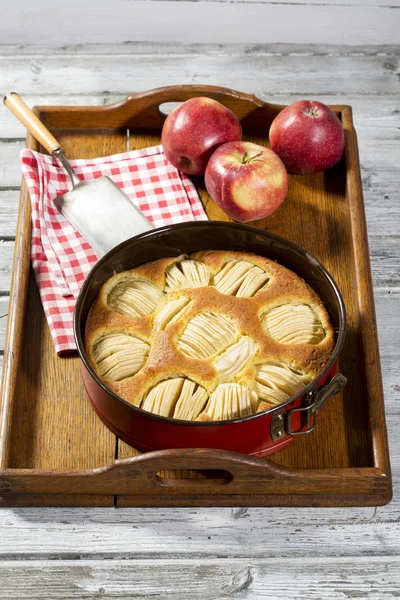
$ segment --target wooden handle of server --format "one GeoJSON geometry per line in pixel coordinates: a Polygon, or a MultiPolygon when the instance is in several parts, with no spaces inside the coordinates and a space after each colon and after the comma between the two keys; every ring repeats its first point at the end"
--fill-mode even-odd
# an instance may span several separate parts
{"type": "Polygon", "coordinates": [[[61,146],[58,142],[39,119],[23,101],[17,93],[11,92],[5,96],[3,101],[5,105],[13,114],[27,129],[44,148],[50,153],[61,146]]]}

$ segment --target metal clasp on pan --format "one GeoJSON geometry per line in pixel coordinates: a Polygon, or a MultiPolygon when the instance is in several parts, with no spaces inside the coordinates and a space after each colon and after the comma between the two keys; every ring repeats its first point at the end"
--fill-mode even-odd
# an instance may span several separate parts
{"type": "Polygon", "coordinates": [[[318,390],[308,394],[305,401],[306,405],[296,408],[291,409],[285,414],[284,410],[275,412],[271,422],[271,439],[275,441],[287,435],[298,435],[307,434],[313,431],[316,426],[316,418],[318,414],[322,409],[328,399],[340,392],[347,382],[347,378],[339,373],[334,376],[330,382],[318,390]],[[292,424],[292,415],[297,412],[300,413],[305,413],[306,423],[304,427],[298,431],[293,431],[292,424]]]}

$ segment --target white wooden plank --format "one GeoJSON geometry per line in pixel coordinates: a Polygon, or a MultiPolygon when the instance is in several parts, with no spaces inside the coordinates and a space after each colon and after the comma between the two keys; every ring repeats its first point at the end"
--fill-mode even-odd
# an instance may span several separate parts
{"type": "MultiPolygon", "coordinates": [[[[311,5],[315,4],[332,5],[359,6],[357,7],[374,6],[389,6],[396,8],[400,6],[400,0],[323,0],[321,3],[321,0],[279,0],[279,4],[306,4],[311,5]]],[[[271,4],[276,3],[276,0],[195,0],[199,2],[209,2],[232,3],[238,2],[252,4],[271,4]]],[[[194,0],[185,0],[189,2],[194,0]]],[[[147,0],[152,1],[154,0],[147,0]]]]}
{"type": "MultiPolygon", "coordinates": [[[[328,0],[320,0],[279,0],[279,4],[306,4],[311,5],[315,4],[332,5],[365,7],[368,6],[390,6],[394,8],[400,7],[400,3],[399,0],[328,0]]],[[[233,3],[262,4],[272,4],[276,3],[276,0],[195,0],[198,2],[206,2],[233,3]]],[[[146,0],[150,2],[155,0],[146,0]]],[[[189,2],[194,0],[185,0],[189,2]]]]}
{"type": "Polygon", "coordinates": [[[367,168],[363,167],[362,170],[363,194],[367,218],[367,226],[369,237],[384,235],[394,236],[399,234],[400,212],[400,204],[398,201],[398,194],[395,183],[397,179],[396,173],[392,170],[385,171],[384,169],[367,168]]]}
{"type": "Polygon", "coordinates": [[[10,238],[15,237],[20,191],[18,189],[14,190],[0,191],[0,238],[10,238]]]}
{"type": "Polygon", "coordinates": [[[61,560],[94,558],[98,560],[114,559],[151,558],[155,561],[161,558],[182,557],[195,560],[214,556],[229,557],[266,558],[302,556],[307,559],[342,556],[351,561],[354,556],[379,556],[390,557],[399,555],[399,502],[382,508],[336,509],[263,509],[259,508],[189,509],[45,509],[4,509],[0,511],[1,540],[0,567],[7,560],[29,560],[54,558],[61,560]]]}
{"type": "Polygon", "coordinates": [[[5,294],[9,292],[10,288],[11,280],[11,272],[13,259],[14,247],[14,242],[8,241],[4,241],[0,239],[0,296],[5,294]]]}
{"type": "Polygon", "coordinates": [[[400,131],[398,127],[377,128],[373,127],[360,127],[358,130],[358,140],[360,151],[360,163],[362,168],[367,170],[375,176],[381,171],[389,171],[393,170],[393,176],[395,179],[395,170],[393,169],[396,159],[396,151],[399,146],[400,136],[400,131]]]}
{"type": "Polygon", "coordinates": [[[400,287],[392,292],[389,288],[375,288],[374,297],[375,295],[375,306],[379,336],[380,353],[382,357],[392,358],[396,357],[399,349],[400,329],[399,309],[400,305],[400,287]]]}
{"type": "Polygon", "coordinates": [[[400,245],[400,236],[387,237],[383,236],[381,237],[370,238],[370,256],[373,281],[374,285],[381,287],[398,288],[400,285],[400,271],[399,267],[400,245]]]}
{"type": "MultiPolygon", "coordinates": [[[[187,44],[176,42],[128,41],[116,43],[79,43],[75,44],[69,43],[64,45],[56,44],[31,43],[26,39],[23,44],[8,44],[3,42],[0,46],[0,54],[4,56],[25,56],[36,55],[57,56],[69,54],[76,56],[90,55],[95,56],[105,55],[110,56],[125,54],[144,54],[155,57],[174,54],[179,55],[186,52],[193,54],[234,54],[238,55],[249,54],[260,54],[272,56],[281,56],[316,55],[320,56],[339,55],[352,57],[362,55],[378,55],[385,56],[398,55],[399,49],[398,44],[386,44],[350,45],[345,43],[337,44],[324,43],[320,44],[304,43],[300,44],[286,43],[270,43],[266,40],[259,44],[249,43],[240,43],[236,41],[232,44],[210,43],[197,43],[191,42],[187,44]]],[[[324,5],[324,2],[317,2],[324,5]]],[[[347,4],[343,0],[342,4],[347,4]]]]}
{"type": "MultiPolygon", "coordinates": [[[[99,560],[145,558],[186,558],[196,560],[207,557],[217,556],[228,558],[269,558],[301,556],[305,558],[382,556],[388,558],[400,555],[400,543],[399,502],[394,502],[386,507],[333,509],[306,508],[302,509],[269,508],[145,509],[62,509],[50,508],[43,511],[36,509],[1,509],[0,567],[6,560],[32,560],[54,558],[68,560],[94,558],[99,560]]],[[[398,444],[394,448],[394,457],[399,459],[398,444]]]]}
{"type": "MultiPolygon", "coordinates": [[[[9,297],[0,297],[0,351],[3,351],[4,347],[5,334],[7,322],[8,308],[9,297]]],[[[1,382],[1,375],[0,380],[1,382]]]]}
{"type": "MultiPolygon", "coordinates": [[[[398,358],[399,354],[398,349],[395,355],[388,356],[385,351],[384,347],[380,344],[381,356],[381,365],[383,380],[383,386],[385,402],[385,408],[387,419],[397,424],[400,417],[400,366],[398,358]]],[[[395,455],[393,449],[397,443],[394,437],[390,438],[390,449],[393,458],[395,455]]],[[[400,472],[395,477],[395,484],[399,494],[400,492],[400,472]]],[[[400,506],[400,498],[396,497],[394,502],[400,506]]],[[[400,458],[400,450],[395,454],[400,458]]],[[[396,463],[392,466],[396,469],[396,463]]],[[[400,470],[397,465],[397,472],[400,470]]],[[[395,436],[395,430],[392,435],[395,436]]],[[[394,463],[394,458],[391,459],[394,463]]]]}
{"type": "Polygon", "coordinates": [[[7,188],[13,187],[19,188],[21,182],[22,176],[19,157],[21,151],[25,146],[25,142],[21,140],[17,141],[7,141],[9,142],[0,141],[0,189],[7,190],[7,188]]]}
{"type": "Polygon", "coordinates": [[[316,4],[242,3],[159,1],[148,2],[144,0],[103,2],[94,11],[91,4],[73,0],[64,5],[56,4],[50,0],[38,0],[34,11],[24,2],[20,0],[14,8],[0,24],[0,38],[5,43],[18,43],[63,44],[78,43],[83,39],[88,43],[117,43],[123,41],[148,41],[190,43],[194,42],[215,43],[276,43],[287,42],[292,43],[341,44],[345,39],[348,44],[389,44],[398,42],[398,26],[395,9],[385,6],[355,6],[316,4]]]}
{"type": "Polygon", "coordinates": [[[316,44],[309,42],[302,43],[284,42],[272,43],[265,39],[260,43],[254,44],[254,39],[247,43],[240,42],[236,40],[232,43],[221,44],[220,42],[212,43],[191,41],[187,44],[176,41],[167,42],[161,41],[155,42],[149,39],[144,41],[126,41],[114,43],[94,43],[86,42],[62,44],[31,43],[27,39],[23,44],[7,43],[1,43],[1,54],[12,56],[43,55],[61,55],[70,54],[83,56],[89,54],[97,56],[102,55],[112,56],[124,54],[139,54],[151,56],[181,54],[189,49],[191,54],[200,54],[204,55],[210,52],[217,54],[235,54],[240,55],[254,53],[285,56],[303,54],[324,56],[329,55],[357,56],[362,55],[398,55],[399,49],[399,42],[392,44],[350,44],[343,40],[341,44],[323,43],[316,44]]]}
{"type": "Polygon", "coordinates": [[[0,56],[0,71],[2,75],[2,89],[33,95],[40,95],[46,92],[55,95],[77,94],[126,94],[165,85],[199,83],[218,85],[246,91],[256,91],[260,94],[269,95],[296,94],[300,97],[317,92],[321,95],[359,94],[368,95],[398,94],[400,87],[398,49],[396,55],[357,53],[348,60],[348,56],[334,53],[322,57],[315,54],[304,54],[300,48],[298,53],[292,53],[289,59],[278,54],[266,54],[256,45],[253,51],[250,47],[246,53],[238,51],[199,53],[185,47],[178,53],[162,55],[137,54],[128,52],[117,55],[95,55],[86,45],[86,53],[76,54],[67,48],[64,53],[54,56],[49,53],[32,54],[28,56],[8,55],[0,56]]]}
{"type": "Polygon", "coordinates": [[[371,600],[386,600],[398,598],[400,580],[399,557],[388,559],[365,557],[350,561],[338,559],[321,559],[312,561],[292,556],[290,560],[274,559],[235,560],[213,559],[195,561],[181,560],[156,561],[150,560],[86,561],[31,561],[23,566],[18,562],[5,563],[1,568],[2,584],[0,591],[0,599],[11,600],[28,598],[34,600],[76,598],[134,598],[138,600],[157,600],[172,598],[178,600],[227,600],[236,597],[248,600],[321,600],[347,600],[351,598],[367,598],[371,600]]]}

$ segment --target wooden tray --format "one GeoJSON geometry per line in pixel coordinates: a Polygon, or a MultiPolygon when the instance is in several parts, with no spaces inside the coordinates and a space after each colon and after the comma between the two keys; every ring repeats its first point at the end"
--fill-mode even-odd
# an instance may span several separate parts
{"type": "MultiPolygon", "coordinates": [[[[79,358],[57,358],[49,333],[30,266],[30,202],[26,187],[22,183],[1,396],[0,469],[0,504],[8,506],[289,506],[381,505],[390,501],[392,491],[379,357],[357,143],[350,106],[333,106],[343,123],[346,137],[346,154],[335,168],[323,174],[290,177],[289,194],[282,207],[270,218],[257,224],[302,245],[321,261],[333,275],[342,291],[348,312],[348,331],[338,368],[349,378],[344,393],[328,402],[313,434],[298,437],[289,447],[267,459],[214,450],[167,450],[142,455],[116,438],[96,416],[84,394],[79,371],[79,358]]],[[[163,103],[183,101],[193,96],[208,95],[229,106],[242,120],[245,138],[266,145],[270,123],[282,107],[266,103],[248,95],[209,86],[181,86],[161,89],[132,96],[117,105],[98,107],[38,107],[36,113],[61,143],[69,157],[90,158],[153,145],[159,142],[164,117],[160,108],[163,103]]],[[[210,219],[228,220],[226,216],[210,199],[204,189],[202,178],[195,180],[210,219]]],[[[27,147],[41,149],[28,134],[27,147]]]]}

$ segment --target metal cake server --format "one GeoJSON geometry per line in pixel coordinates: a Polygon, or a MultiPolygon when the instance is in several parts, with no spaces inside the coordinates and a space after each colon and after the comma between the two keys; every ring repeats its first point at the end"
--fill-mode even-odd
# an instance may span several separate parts
{"type": "Polygon", "coordinates": [[[77,177],[65,156],[62,147],[44,125],[15,92],[11,92],[4,97],[4,104],[46,150],[58,159],[69,175],[72,183],[72,190],[54,200],[55,206],[92,247],[99,258],[118,244],[140,233],[153,229],[153,226],[109,177],[104,176],[88,181],[82,181],[77,177]]]}

